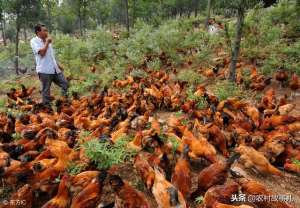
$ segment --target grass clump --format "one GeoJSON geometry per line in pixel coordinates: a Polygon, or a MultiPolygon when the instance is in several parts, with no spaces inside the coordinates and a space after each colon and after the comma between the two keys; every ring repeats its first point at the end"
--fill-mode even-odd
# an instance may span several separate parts
{"type": "Polygon", "coordinates": [[[115,144],[111,144],[110,142],[102,141],[100,141],[96,139],[86,142],[83,146],[85,150],[86,155],[90,160],[96,164],[97,168],[101,170],[110,168],[112,165],[116,165],[132,159],[135,156],[136,152],[132,150],[127,148],[127,145],[130,140],[128,137],[121,137],[123,138],[119,138],[115,144]]]}
{"type": "Polygon", "coordinates": [[[19,133],[13,133],[12,136],[13,140],[18,140],[22,138],[21,134],[19,133]]]}
{"type": "Polygon", "coordinates": [[[181,70],[177,75],[177,80],[185,82],[187,82],[191,85],[195,85],[199,84],[203,81],[203,77],[198,73],[192,70],[181,70]]]}
{"type": "Polygon", "coordinates": [[[299,168],[300,166],[300,161],[296,159],[292,159],[292,163],[298,166],[299,168]]]}
{"type": "Polygon", "coordinates": [[[196,103],[196,107],[201,110],[202,109],[206,109],[208,106],[208,104],[204,97],[200,96],[196,96],[194,93],[194,89],[193,87],[189,87],[187,91],[187,99],[190,100],[194,101],[196,103]]]}
{"type": "Polygon", "coordinates": [[[198,205],[203,203],[204,197],[202,196],[198,196],[199,197],[196,197],[195,202],[197,205],[198,203],[198,205]]]}
{"type": "Polygon", "coordinates": [[[85,165],[76,163],[76,162],[71,161],[68,165],[67,167],[67,171],[70,175],[74,176],[80,173],[85,169],[85,165]]]}
{"type": "Polygon", "coordinates": [[[235,83],[231,82],[226,80],[226,81],[217,82],[214,88],[214,93],[218,98],[220,101],[225,100],[230,97],[244,97],[243,92],[235,83]]]}

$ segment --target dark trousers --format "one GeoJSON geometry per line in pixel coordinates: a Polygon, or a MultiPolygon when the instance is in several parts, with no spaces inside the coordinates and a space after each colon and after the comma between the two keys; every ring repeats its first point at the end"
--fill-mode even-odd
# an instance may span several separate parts
{"type": "Polygon", "coordinates": [[[54,74],[50,74],[38,73],[39,79],[41,82],[42,88],[41,86],[42,102],[46,104],[47,104],[51,102],[50,90],[52,82],[53,82],[61,88],[62,97],[63,96],[67,97],[68,83],[63,74],[63,73],[54,74]]]}

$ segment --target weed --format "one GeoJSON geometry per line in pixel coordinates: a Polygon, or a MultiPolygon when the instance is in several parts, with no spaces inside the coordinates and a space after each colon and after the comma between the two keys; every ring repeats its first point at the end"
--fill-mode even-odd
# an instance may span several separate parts
{"type": "Polygon", "coordinates": [[[202,204],[204,199],[204,197],[202,196],[198,196],[197,198],[196,196],[195,203],[198,204],[202,204]]]}
{"type": "Polygon", "coordinates": [[[127,145],[129,141],[130,141],[128,137],[124,137],[126,138],[119,138],[115,144],[112,144],[108,142],[104,141],[100,141],[96,139],[94,139],[90,141],[85,143],[83,146],[85,150],[86,155],[89,159],[95,163],[98,169],[107,169],[111,167],[112,165],[116,165],[132,159],[136,153],[136,152],[132,150],[127,148],[127,145]]]}
{"type": "Polygon", "coordinates": [[[67,167],[67,171],[69,174],[74,176],[78,174],[84,170],[85,169],[85,165],[76,163],[72,161],[70,162],[69,163],[67,167]]]}
{"type": "Polygon", "coordinates": [[[177,75],[177,80],[187,82],[191,85],[195,85],[199,84],[203,81],[203,77],[198,73],[192,70],[181,70],[177,75]]]}
{"type": "Polygon", "coordinates": [[[292,159],[292,163],[298,166],[299,168],[300,166],[300,160],[294,159],[292,159]]]}
{"type": "Polygon", "coordinates": [[[228,81],[219,81],[221,82],[217,82],[214,88],[214,94],[217,96],[220,101],[225,100],[230,97],[244,97],[243,92],[235,83],[228,81]]]}
{"type": "Polygon", "coordinates": [[[183,111],[179,110],[181,111],[177,111],[175,114],[176,117],[180,117],[184,115],[183,111]]]}
{"type": "Polygon", "coordinates": [[[176,139],[177,138],[172,137],[168,138],[172,144],[172,152],[175,153],[177,149],[180,144],[178,140],[176,139]]]}
{"type": "Polygon", "coordinates": [[[193,87],[189,87],[187,90],[187,99],[190,100],[195,101],[196,105],[197,108],[200,109],[206,109],[208,106],[208,104],[204,97],[200,96],[198,96],[194,95],[194,89],[193,87]]]}
{"type": "Polygon", "coordinates": [[[13,140],[18,140],[22,138],[20,133],[13,133],[12,136],[13,140]]]}

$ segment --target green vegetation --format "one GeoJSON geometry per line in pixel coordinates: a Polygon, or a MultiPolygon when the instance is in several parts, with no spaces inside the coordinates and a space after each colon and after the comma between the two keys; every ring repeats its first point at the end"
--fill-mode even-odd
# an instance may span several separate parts
{"type": "Polygon", "coordinates": [[[201,74],[196,72],[192,70],[181,70],[177,75],[177,80],[186,82],[193,85],[197,85],[201,83],[202,81],[203,83],[203,77],[202,79],[201,74]]]}
{"type": "Polygon", "coordinates": [[[198,196],[197,198],[196,196],[195,203],[198,204],[202,204],[204,199],[204,197],[202,196],[198,196]]]}
{"type": "Polygon", "coordinates": [[[213,90],[215,95],[217,96],[220,101],[225,100],[230,97],[243,97],[245,96],[242,90],[234,83],[227,81],[221,81],[216,83],[213,90]]]}
{"type": "Polygon", "coordinates": [[[190,100],[194,101],[196,103],[196,107],[199,109],[204,109],[208,107],[208,104],[204,97],[200,96],[193,95],[195,91],[193,87],[189,87],[187,91],[187,99],[190,100]]]}
{"type": "Polygon", "coordinates": [[[82,164],[79,164],[75,162],[72,161],[68,164],[67,171],[70,175],[74,176],[78,174],[84,170],[85,168],[86,167],[82,164]]]}
{"type": "Polygon", "coordinates": [[[128,137],[124,138],[119,138],[115,144],[112,144],[108,142],[104,141],[100,141],[96,139],[94,139],[90,141],[85,143],[83,146],[85,150],[86,155],[91,161],[95,163],[98,169],[105,169],[109,168],[113,165],[115,165],[131,160],[136,153],[136,152],[132,150],[127,148],[127,145],[129,141],[130,141],[128,137]]]}
{"type": "Polygon", "coordinates": [[[300,161],[296,159],[292,159],[292,163],[298,166],[299,168],[300,166],[300,161]]]}
{"type": "Polygon", "coordinates": [[[18,140],[22,138],[20,133],[13,133],[12,136],[13,140],[18,140]]]}

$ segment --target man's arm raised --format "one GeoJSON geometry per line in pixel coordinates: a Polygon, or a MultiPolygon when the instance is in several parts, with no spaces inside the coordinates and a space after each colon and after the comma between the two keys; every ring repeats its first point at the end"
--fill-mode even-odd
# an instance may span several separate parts
{"type": "Polygon", "coordinates": [[[46,41],[46,42],[45,46],[38,51],[38,55],[39,54],[43,57],[44,57],[48,49],[49,45],[52,41],[51,37],[50,39],[49,37],[46,41]]]}

